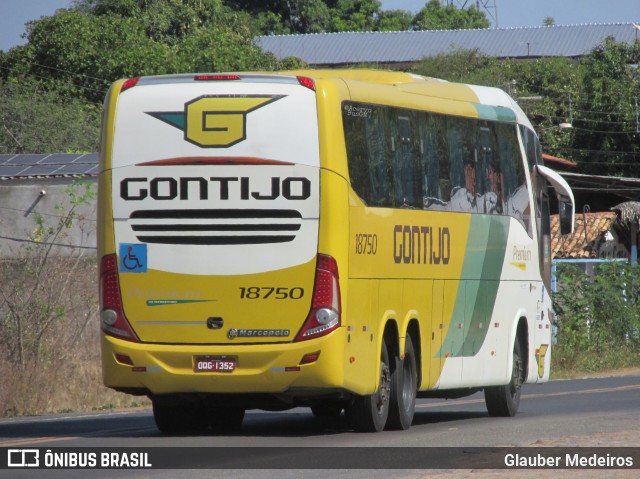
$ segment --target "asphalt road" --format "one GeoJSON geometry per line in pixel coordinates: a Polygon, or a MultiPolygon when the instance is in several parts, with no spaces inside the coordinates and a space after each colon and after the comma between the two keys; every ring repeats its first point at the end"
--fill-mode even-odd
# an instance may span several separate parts
{"type": "MultiPolygon", "coordinates": [[[[241,431],[228,435],[207,434],[198,436],[171,437],[162,435],[156,430],[150,409],[87,414],[70,414],[0,420],[0,448],[70,448],[87,447],[110,448],[137,448],[179,446],[198,451],[219,451],[221,447],[245,448],[254,447],[287,448],[282,451],[295,451],[296,447],[364,448],[351,451],[366,451],[372,448],[393,447],[437,447],[564,446],[640,446],[640,376],[615,377],[554,381],[541,385],[525,385],[518,415],[513,418],[490,418],[486,411],[482,394],[456,400],[418,400],[413,426],[407,431],[387,431],[376,434],[365,434],[352,432],[344,418],[322,422],[312,416],[308,409],[296,409],[284,412],[248,411],[241,431]],[[592,444],[592,438],[603,437],[603,444],[592,444]]],[[[249,458],[237,454],[238,450],[229,449],[230,453],[224,463],[227,470],[213,469],[196,471],[160,470],[94,470],[90,471],[0,470],[0,477],[182,477],[276,477],[254,470],[243,470],[243,466],[252,467],[249,458]]],[[[338,477],[414,477],[407,471],[343,471],[338,477]]],[[[326,471],[305,471],[304,477],[327,477],[326,471]]],[[[300,477],[299,471],[279,471],[277,477],[300,477]]],[[[188,467],[190,457],[183,455],[184,464],[188,467]]]]}

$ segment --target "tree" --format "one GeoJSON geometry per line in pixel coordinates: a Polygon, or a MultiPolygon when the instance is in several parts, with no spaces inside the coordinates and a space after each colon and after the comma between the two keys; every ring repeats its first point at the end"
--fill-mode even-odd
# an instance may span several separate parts
{"type": "Polygon", "coordinates": [[[258,32],[262,34],[283,34],[316,33],[331,31],[331,13],[325,1],[321,0],[268,0],[264,1],[254,0],[225,0],[224,3],[231,9],[248,13],[253,19],[258,32]]]}
{"type": "Polygon", "coordinates": [[[377,29],[378,19],[381,9],[381,3],[377,0],[336,0],[335,6],[332,10],[333,18],[333,31],[373,31],[377,29]]]}
{"type": "Polygon", "coordinates": [[[170,58],[170,49],[165,45],[160,44],[147,37],[142,24],[138,19],[112,15],[90,16],[77,11],[69,10],[30,23],[28,30],[29,46],[32,52],[30,74],[36,76],[49,88],[67,95],[75,95],[83,97],[92,102],[101,102],[111,82],[123,77],[156,74],[164,71],[170,58]]]}
{"type": "Polygon", "coordinates": [[[120,16],[126,18],[134,18],[140,21],[146,35],[154,41],[169,45],[174,45],[191,33],[204,26],[229,26],[236,23],[239,16],[243,17],[242,22],[245,26],[251,24],[250,19],[246,16],[233,11],[223,4],[222,0],[76,0],[75,9],[91,16],[120,16]]]}
{"type": "Polygon", "coordinates": [[[418,64],[411,69],[412,72],[426,76],[434,77],[456,82],[501,86],[511,80],[512,76],[510,73],[511,67],[493,57],[486,56],[476,49],[472,50],[458,49],[445,54],[425,58],[418,64]]]}
{"type": "Polygon", "coordinates": [[[296,34],[347,31],[373,31],[378,29],[378,22],[381,15],[381,3],[377,0],[269,0],[265,1],[253,0],[224,0],[225,4],[234,9],[245,11],[255,18],[259,31],[263,34],[296,34]]]}
{"type": "Polygon", "coordinates": [[[512,66],[511,72],[512,78],[516,80],[517,93],[515,98],[523,109],[533,124],[539,136],[544,153],[571,159],[562,148],[570,144],[572,136],[571,130],[559,128],[559,124],[570,122],[571,115],[569,99],[578,97],[582,75],[582,69],[573,60],[565,58],[538,58],[511,62],[512,66]]]}
{"type": "Polygon", "coordinates": [[[490,23],[485,14],[473,6],[467,9],[459,9],[451,4],[442,6],[438,0],[431,0],[414,16],[411,27],[415,30],[441,30],[489,28],[490,23]]]}
{"type": "Polygon", "coordinates": [[[82,97],[91,102],[102,102],[110,84],[117,79],[135,76],[194,71],[273,69],[280,67],[273,55],[263,52],[253,45],[255,30],[246,13],[231,11],[218,0],[85,0],[77,3],[77,10],[59,10],[56,15],[31,22],[28,26],[29,44],[24,49],[0,58],[1,70],[13,72],[6,75],[27,74],[38,78],[43,86],[64,95],[82,97]]]}
{"type": "Polygon", "coordinates": [[[640,44],[617,43],[610,37],[600,46],[594,49],[583,61],[584,75],[582,83],[582,94],[573,100],[573,139],[572,144],[581,172],[619,176],[640,177],[640,163],[636,160],[640,154],[640,129],[637,121],[639,113],[640,83],[637,73],[630,65],[637,65],[640,61],[640,44]]]}
{"type": "Polygon", "coordinates": [[[79,99],[66,97],[44,89],[40,83],[27,78],[14,78],[0,82],[0,154],[29,153],[44,153],[78,151],[92,152],[98,150],[99,125],[101,114],[101,105],[83,102],[79,99]]]}
{"type": "Polygon", "coordinates": [[[377,31],[405,31],[410,29],[413,17],[409,11],[398,9],[394,10],[386,10],[379,13],[378,20],[377,31]]]}
{"type": "Polygon", "coordinates": [[[266,54],[259,48],[245,41],[243,34],[233,29],[209,29],[203,27],[192,33],[176,46],[175,55],[171,69],[176,72],[204,72],[227,71],[264,70],[274,70],[279,68],[279,64],[272,54],[266,54]]]}

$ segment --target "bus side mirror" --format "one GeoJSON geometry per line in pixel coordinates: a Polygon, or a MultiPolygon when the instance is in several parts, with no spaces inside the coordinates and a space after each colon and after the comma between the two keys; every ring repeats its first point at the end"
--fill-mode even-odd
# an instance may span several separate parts
{"type": "Polygon", "coordinates": [[[559,216],[560,234],[564,236],[572,233],[574,228],[573,215],[573,205],[570,203],[562,201],[559,201],[559,216]]]}
{"type": "Polygon", "coordinates": [[[555,191],[558,200],[559,208],[560,231],[562,236],[573,233],[574,229],[575,203],[573,194],[571,189],[567,182],[556,172],[542,165],[535,165],[535,171],[546,180],[555,191]]]}

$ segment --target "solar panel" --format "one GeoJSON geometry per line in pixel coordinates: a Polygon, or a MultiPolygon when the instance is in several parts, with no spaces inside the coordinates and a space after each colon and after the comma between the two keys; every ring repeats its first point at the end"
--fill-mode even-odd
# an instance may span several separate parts
{"type": "Polygon", "coordinates": [[[0,155],[0,179],[11,179],[35,177],[78,176],[90,176],[98,174],[98,169],[99,157],[98,153],[72,154],[30,154],[0,155]]]}

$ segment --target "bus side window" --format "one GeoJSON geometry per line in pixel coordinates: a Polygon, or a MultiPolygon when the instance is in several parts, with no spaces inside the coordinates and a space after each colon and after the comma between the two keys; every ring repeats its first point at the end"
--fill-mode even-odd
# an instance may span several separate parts
{"type": "Polygon", "coordinates": [[[496,124],[496,130],[498,133],[498,146],[500,161],[504,182],[504,213],[510,215],[517,219],[526,229],[530,237],[532,237],[532,231],[530,222],[531,208],[529,201],[529,194],[526,182],[523,160],[520,153],[517,140],[517,133],[513,125],[503,124],[496,124]]]}
{"type": "Polygon", "coordinates": [[[433,115],[433,127],[435,132],[434,136],[436,141],[437,161],[439,165],[439,198],[447,205],[451,199],[453,185],[450,178],[450,169],[448,145],[446,134],[446,120],[444,116],[440,115],[433,115]]]}
{"type": "Polygon", "coordinates": [[[394,170],[395,176],[394,181],[395,185],[395,205],[402,207],[417,207],[415,182],[420,180],[421,176],[418,170],[418,166],[415,161],[415,156],[413,150],[413,132],[411,126],[410,112],[404,112],[400,110],[391,110],[396,113],[395,122],[395,127],[396,133],[392,138],[394,170]]]}
{"type": "Polygon", "coordinates": [[[486,121],[479,125],[477,149],[478,155],[478,176],[477,174],[478,185],[477,189],[483,200],[481,205],[479,205],[479,211],[488,214],[502,214],[503,210],[503,186],[502,169],[498,159],[497,152],[495,145],[495,136],[494,125],[486,121]]]}
{"type": "Polygon", "coordinates": [[[477,152],[473,146],[475,142],[473,127],[473,120],[461,118],[448,117],[447,122],[447,150],[449,154],[449,175],[452,190],[451,199],[448,210],[468,213],[477,212],[476,194],[477,190],[476,175],[477,152]]]}
{"type": "Polygon", "coordinates": [[[445,143],[442,126],[442,117],[434,114],[421,113],[418,119],[419,155],[423,179],[422,184],[422,193],[423,209],[444,210],[450,198],[450,189],[448,177],[448,159],[444,147],[445,143]]]}
{"type": "Polygon", "coordinates": [[[464,163],[463,141],[462,138],[463,134],[459,124],[457,124],[455,119],[447,118],[446,136],[447,140],[447,146],[449,165],[449,178],[452,189],[452,193],[458,189],[463,188],[465,184],[464,163]]]}
{"type": "Polygon", "coordinates": [[[343,106],[343,124],[350,180],[354,190],[365,203],[369,203],[371,199],[368,147],[365,126],[364,118],[349,115],[351,105],[345,103],[343,106]]]}
{"type": "Polygon", "coordinates": [[[390,129],[386,117],[386,108],[374,107],[371,117],[365,119],[366,133],[366,143],[368,147],[368,155],[370,194],[369,204],[373,206],[384,206],[389,207],[393,206],[393,187],[391,170],[391,166],[387,152],[391,147],[390,142],[387,141],[387,133],[390,129]]]}

